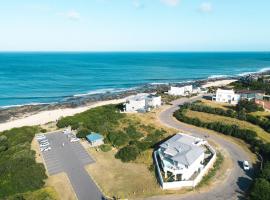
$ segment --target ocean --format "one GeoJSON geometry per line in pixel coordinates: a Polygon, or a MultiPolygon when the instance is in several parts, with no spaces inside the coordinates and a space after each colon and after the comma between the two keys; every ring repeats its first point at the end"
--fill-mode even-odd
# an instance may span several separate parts
{"type": "Polygon", "coordinates": [[[57,102],[61,101],[66,98],[88,94],[119,91],[148,84],[184,82],[217,77],[236,76],[270,69],[270,52],[228,53],[139,53],[132,52],[128,53],[45,53],[8,53],[2,52],[0,55],[0,107],[15,105],[33,104],[57,102]]]}

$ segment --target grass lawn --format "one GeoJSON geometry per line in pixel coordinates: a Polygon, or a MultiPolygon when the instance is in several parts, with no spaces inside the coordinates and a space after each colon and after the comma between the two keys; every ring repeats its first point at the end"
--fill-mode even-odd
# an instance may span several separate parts
{"type": "Polygon", "coordinates": [[[221,122],[225,124],[234,125],[236,125],[243,129],[249,129],[255,131],[259,135],[257,136],[267,142],[270,142],[270,134],[265,131],[261,128],[248,122],[239,120],[234,118],[227,117],[211,114],[200,112],[195,111],[187,110],[186,115],[188,117],[194,118],[198,118],[204,122],[221,122]]]}
{"type": "Polygon", "coordinates": [[[8,197],[7,200],[60,200],[59,196],[52,187],[44,187],[44,188],[37,190],[33,192],[28,192],[8,197]]]}
{"type": "Polygon", "coordinates": [[[266,117],[270,117],[270,112],[264,111],[259,111],[255,112],[249,113],[255,116],[261,117],[267,119],[269,119],[266,117]]]}
{"type": "Polygon", "coordinates": [[[214,101],[203,99],[202,98],[201,103],[197,103],[200,104],[211,107],[216,108],[221,108],[226,110],[231,107],[233,109],[234,106],[227,103],[218,103],[214,101]]]}
{"type": "Polygon", "coordinates": [[[139,198],[156,195],[169,194],[179,193],[183,193],[187,190],[167,191],[163,191],[157,182],[154,172],[151,172],[145,164],[131,163],[122,163],[119,159],[115,159],[114,154],[117,152],[113,150],[108,152],[97,151],[93,149],[89,149],[89,151],[96,161],[96,163],[87,166],[86,168],[89,173],[98,184],[106,195],[110,197],[114,196],[122,198],[128,198],[130,199],[139,198]]]}

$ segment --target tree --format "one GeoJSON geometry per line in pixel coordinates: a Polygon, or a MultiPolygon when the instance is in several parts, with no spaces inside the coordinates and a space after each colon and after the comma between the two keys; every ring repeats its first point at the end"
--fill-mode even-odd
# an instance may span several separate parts
{"type": "Polygon", "coordinates": [[[270,162],[266,162],[268,163],[265,163],[264,167],[259,177],[267,180],[270,182],[270,162]]]}
{"type": "Polygon", "coordinates": [[[139,154],[139,151],[137,147],[135,146],[130,146],[132,145],[128,146],[127,146],[120,149],[115,156],[117,159],[121,159],[121,161],[126,162],[132,161],[136,159],[139,154]]]}
{"type": "Polygon", "coordinates": [[[254,200],[269,200],[270,198],[270,184],[266,179],[258,178],[260,179],[256,179],[255,184],[253,186],[251,193],[251,198],[249,199],[254,200]]]}

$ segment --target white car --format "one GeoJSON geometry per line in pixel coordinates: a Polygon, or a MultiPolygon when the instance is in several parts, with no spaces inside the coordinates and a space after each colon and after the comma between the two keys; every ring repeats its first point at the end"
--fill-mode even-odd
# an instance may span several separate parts
{"type": "Polygon", "coordinates": [[[70,142],[75,142],[80,141],[80,139],[75,137],[72,137],[70,140],[70,142]]]}
{"type": "Polygon", "coordinates": [[[39,142],[39,140],[43,140],[46,139],[46,136],[43,134],[39,135],[36,135],[36,138],[39,142]]]}
{"type": "Polygon", "coordinates": [[[245,171],[248,171],[250,169],[248,161],[243,161],[243,167],[245,171]]]}
{"type": "Polygon", "coordinates": [[[64,133],[65,135],[70,133],[70,130],[66,129],[63,131],[63,135],[64,133]]]}
{"type": "Polygon", "coordinates": [[[46,147],[50,145],[49,142],[44,143],[40,144],[40,147],[46,147]]]}
{"type": "Polygon", "coordinates": [[[68,134],[67,137],[70,138],[76,138],[76,136],[75,135],[71,133],[72,134],[68,134]]]}
{"type": "Polygon", "coordinates": [[[51,150],[51,147],[49,146],[47,147],[41,148],[41,151],[44,152],[51,150]]]}
{"type": "Polygon", "coordinates": [[[45,143],[50,141],[47,139],[43,139],[38,141],[40,144],[45,143]]]}

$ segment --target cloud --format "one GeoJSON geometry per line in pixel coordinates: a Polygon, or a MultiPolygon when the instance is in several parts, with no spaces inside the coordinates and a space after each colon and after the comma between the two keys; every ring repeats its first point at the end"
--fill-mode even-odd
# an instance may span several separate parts
{"type": "Polygon", "coordinates": [[[81,16],[79,12],[72,10],[71,11],[59,13],[58,15],[62,16],[70,20],[77,21],[81,19],[81,16]]]}
{"type": "Polygon", "coordinates": [[[202,2],[199,8],[199,11],[203,13],[209,13],[213,11],[213,7],[211,3],[207,2],[203,2],[203,4],[202,2]]]}
{"type": "Polygon", "coordinates": [[[169,6],[175,7],[176,6],[179,4],[180,0],[161,0],[161,2],[169,6]]]}

